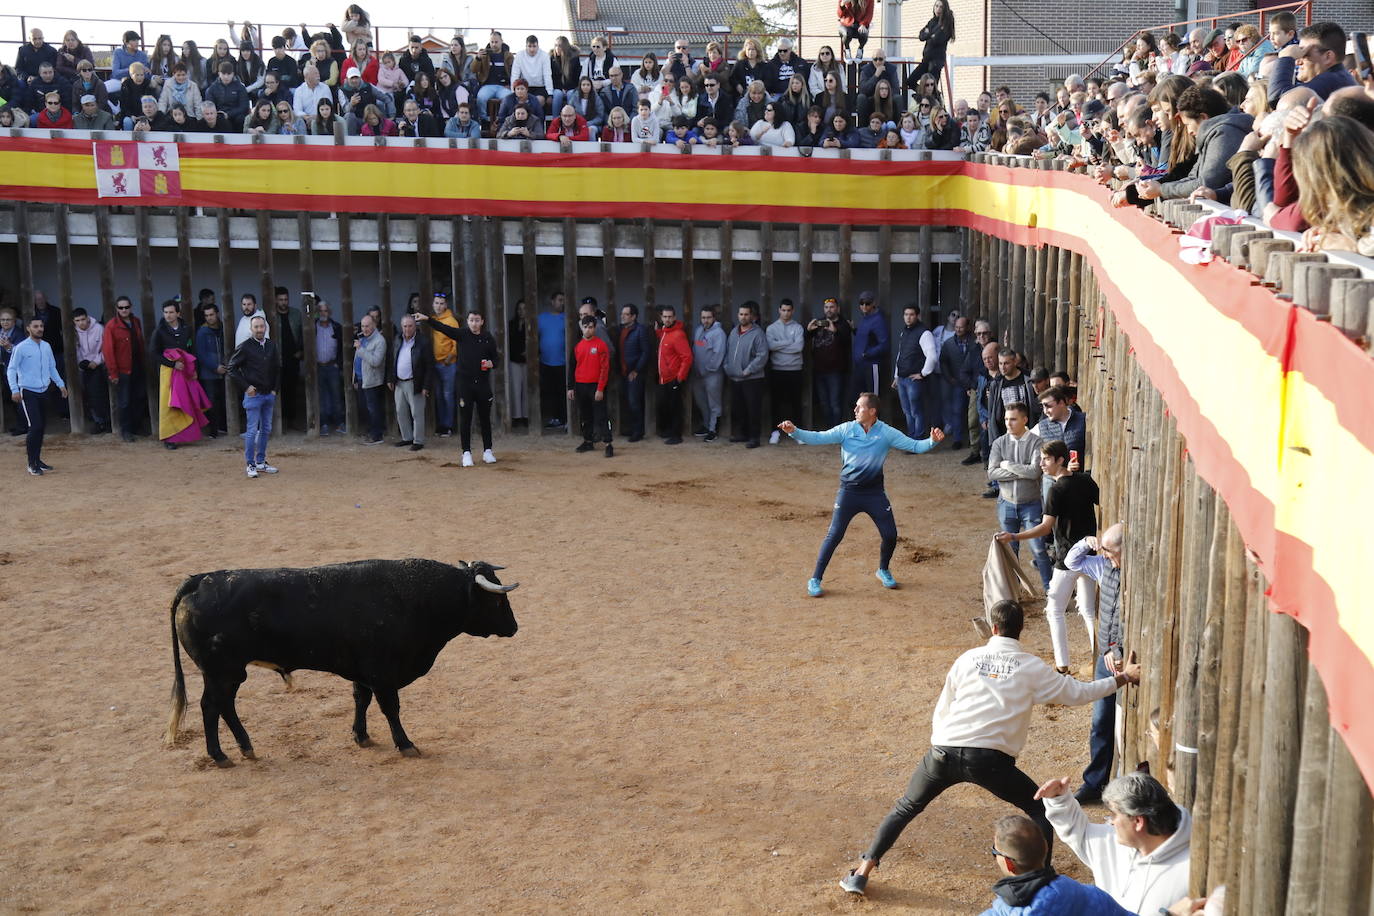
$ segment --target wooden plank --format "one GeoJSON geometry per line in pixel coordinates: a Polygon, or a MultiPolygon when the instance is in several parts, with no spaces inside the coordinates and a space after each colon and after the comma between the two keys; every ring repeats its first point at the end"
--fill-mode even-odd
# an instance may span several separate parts
{"type": "MultiPolygon", "coordinates": [[[[918,230],[918,255],[917,302],[920,309],[921,319],[929,325],[932,313],[935,272],[936,268],[932,259],[933,233],[930,226],[920,226],[918,230]]],[[[885,236],[881,231],[879,237],[880,253],[880,286],[882,281],[881,269],[884,259],[888,262],[890,268],[892,240],[890,232],[885,236]]],[[[880,293],[879,302],[887,302],[897,321],[901,322],[901,314],[898,310],[899,303],[893,302],[890,297],[885,299],[880,293]]]]}
{"type": "MultiPolygon", "coordinates": [[[[281,341],[279,317],[274,305],[274,270],[272,241],[271,212],[264,210],[259,210],[256,215],[256,224],[258,236],[259,304],[266,314],[271,338],[277,341],[281,341]]],[[[279,392],[274,404],[273,415],[273,436],[278,437],[284,434],[284,400],[279,392]]]]}
{"type": "MultiPolygon", "coordinates": [[[[563,281],[568,304],[564,311],[565,327],[565,340],[570,351],[580,337],[580,329],[578,325],[578,313],[581,297],[577,292],[576,233],[576,219],[566,218],[562,222],[562,253],[563,281]]],[[[567,423],[563,431],[571,437],[574,429],[580,429],[580,415],[574,400],[567,403],[567,423]]],[[[564,390],[572,390],[574,366],[570,355],[565,367],[564,390]]]]}
{"type": "Polygon", "coordinates": [[[1264,712],[1265,728],[1264,751],[1259,760],[1259,797],[1264,800],[1259,810],[1254,834],[1255,852],[1265,867],[1254,870],[1251,914],[1282,914],[1287,898],[1287,880],[1292,851],[1291,841],[1300,754],[1299,742],[1301,731],[1300,713],[1305,689],[1303,680],[1306,670],[1306,631],[1289,615],[1275,614],[1269,624],[1269,639],[1265,669],[1264,712]]]}
{"type": "MultiPolygon", "coordinates": [[[[1327,844],[1324,819],[1324,808],[1329,768],[1329,753],[1331,742],[1340,740],[1330,727],[1326,692],[1320,678],[1309,660],[1303,709],[1303,720],[1293,838],[1286,906],[1283,911],[1288,916],[1319,916],[1323,859],[1327,844]]],[[[1239,862],[1234,862],[1230,874],[1237,874],[1239,862]]]]}
{"type": "Polygon", "coordinates": [[[152,436],[158,439],[159,425],[159,394],[160,374],[158,364],[147,359],[146,346],[157,326],[159,316],[155,306],[152,278],[150,239],[150,217],[148,208],[138,206],[135,210],[136,260],[139,278],[140,311],[145,339],[138,344],[144,349],[141,356],[144,360],[148,410],[152,436]]]}
{"type": "MultiPolygon", "coordinates": [[[[775,233],[772,222],[762,222],[759,229],[760,249],[760,301],[761,309],[760,318],[765,328],[775,317],[774,261],[775,233]]],[[[727,301],[722,303],[727,313],[729,323],[733,324],[735,307],[733,302],[727,301]]],[[[884,225],[883,229],[890,233],[892,227],[884,225]]]]}
{"type": "Polygon", "coordinates": [[[838,297],[842,316],[854,320],[857,307],[854,297],[853,280],[853,244],[852,240],[853,226],[846,224],[841,224],[838,229],[838,297]]]}
{"type": "Polygon", "coordinates": [[[537,282],[536,227],[534,219],[526,217],[521,221],[522,251],[522,287],[524,291],[526,324],[526,366],[527,370],[526,395],[529,417],[529,430],[532,435],[540,436],[543,425],[539,375],[539,348],[538,317],[542,309],[537,282]]]}
{"type": "Polygon", "coordinates": [[[54,208],[55,230],[55,251],[58,280],[58,301],[62,322],[61,333],[64,350],[62,374],[67,384],[69,402],[68,406],[71,433],[86,434],[86,411],[84,387],[77,357],[77,337],[72,316],[73,309],[72,268],[69,223],[70,207],[65,204],[57,204],[54,208]]]}
{"type": "MultiPolygon", "coordinates": [[[[379,303],[382,313],[382,326],[379,330],[385,339],[387,359],[393,358],[394,353],[396,324],[391,310],[393,306],[393,292],[390,226],[390,216],[384,212],[377,216],[379,303]]],[[[397,424],[394,399],[384,392],[383,397],[385,418],[383,436],[388,430],[397,429],[397,424]]]]}
{"type": "Polygon", "coordinates": [[[340,211],[337,215],[339,239],[338,267],[340,291],[339,305],[342,334],[339,357],[344,399],[344,414],[348,429],[354,438],[362,434],[361,425],[358,421],[358,409],[359,391],[353,387],[353,328],[357,321],[354,309],[352,274],[352,241],[351,236],[352,214],[340,211]]]}
{"type": "Polygon", "coordinates": [[[642,223],[642,232],[644,259],[644,286],[645,308],[651,312],[656,308],[657,300],[656,257],[656,225],[653,218],[645,218],[642,223]]]}
{"type": "Polygon", "coordinates": [[[194,330],[197,324],[195,310],[197,299],[193,284],[193,267],[190,244],[189,207],[177,207],[174,214],[177,239],[177,253],[181,320],[194,330]]]}
{"type": "Polygon", "coordinates": [[[428,310],[432,302],[434,289],[430,215],[421,213],[415,215],[417,290],[420,296],[421,308],[428,310]]]}
{"type": "MultiPolygon", "coordinates": [[[[97,266],[101,295],[101,312],[99,316],[103,323],[116,315],[114,307],[116,295],[114,283],[113,252],[110,239],[109,208],[104,206],[94,207],[95,214],[97,245],[97,266]]],[[[117,386],[107,384],[109,400],[109,414],[112,430],[119,422],[117,386]]],[[[4,412],[0,409],[0,419],[4,412]]]]}
{"type": "MultiPolygon", "coordinates": [[[[734,225],[733,221],[724,221],[720,224],[719,235],[720,303],[733,301],[733,235],[734,225]]],[[[692,307],[684,305],[680,316],[690,336],[694,318],[692,307]]],[[[690,418],[690,404],[687,413],[690,418]]]]}
{"type": "MultiPolygon", "coordinates": [[[[601,220],[600,225],[603,254],[602,267],[608,329],[617,329],[619,325],[619,311],[622,304],[618,295],[615,247],[615,221],[609,218],[601,220]]],[[[622,431],[624,394],[623,387],[617,396],[609,398],[608,411],[613,430],[622,431]]],[[[688,255],[684,253],[684,290],[690,285],[691,266],[688,255]]],[[[690,245],[688,237],[692,223],[684,220],[684,245],[690,245]]],[[[618,358],[611,372],[612,378],[623,385],[619,375],[618,358]]],[[[611,330],[612,335],[618,346],[618,330],[611,330]]]]}
{"type": "Polygon", "coordinates": [[[1374,844],[1374,813],[1369,790],[1340,733],[1332,731],[1330,741],[1325,809],[1326,847],[1322,865],[1320,912],[1324,914],[1349,914],[1368,913],[1371,896],[1371,848],[1374,844]]]}
{"type": "Polygon", "coordinates": [[[25,325],[34,310],[34,282],[31,233],[29,223],[29,204],[23,201],[15,201],[14,206],[14,220],[18,253],[18,308],[20,325],[25,325]]]}
{"type": "Polygon", "coordinates": [[[509,352],[506,346],[508,311],[506,291],[503,224],[500,218],[488,218],[483,222],[486,235],[485,294],[486,305],[484,309],[489,331],[492,335],[501,358],[493,375],[493,403],[498,409],[499,416],[493,418],[503,435],[509,435],[511,427],[511,418],[505,362],[509,352]]]}
{"type": "Polygon", "coordinates": [[[312,217],[309,213],[302,211],[297,214],[299,248],[298,259],[300,289],[302,293],[301,311],[302,335],[302,358],[301,363],[305,396],[305,438],[318,439],[320,429],[320,415],[318,369],[315,353],[315,325],[318,315],[316,304],[313,258],[312,217]]]}

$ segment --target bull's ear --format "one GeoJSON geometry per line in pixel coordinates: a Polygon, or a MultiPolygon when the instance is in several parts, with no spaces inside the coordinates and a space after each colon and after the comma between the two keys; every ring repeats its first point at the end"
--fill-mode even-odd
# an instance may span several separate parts
{"type": "Polygon", "coordinates": [[[469,569],[469,564],[462,560],[458,560],[457,563],[458,568],[463,569],[469,569]]]}

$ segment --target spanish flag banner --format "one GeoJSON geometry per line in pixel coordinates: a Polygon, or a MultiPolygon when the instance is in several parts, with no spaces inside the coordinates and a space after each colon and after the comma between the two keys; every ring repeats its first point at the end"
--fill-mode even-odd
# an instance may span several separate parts
{"type": "MultiPolygon", "coordinates": [[[[1270,583],[1272,608],[1297,618],[1310,632],[1309,651],[1328,692],[1330,717],[1374,787],[1374,724],[1361,705],[1374,695],[1374,615],[1367,612],[1360,576],[1374,564],[1374,537],[1352,505],[1352,487],[1362,492],[1374,476],[1374,363],[1338,330],[1253,283],[1253,278],[1225,262],[1182,264],[1174,231],[1136,209],[1112,210],[1100,185],[1080,175],[951,161],[889,161],[855,158],[707,154],[514,152],[437,146],[336,144],[329,142],[250,143],[177,143],[177,174],[180,196],[142,194],[127,203],[327,212],[465,214],[507,217],[639,218],[670,207],[695,219],[801,223],[964,226],[1027,246],[1052,244],[1084,255],[1140,363],[1174,415],[1199,473],[1222,497],[1270,583]]],[[[100,205],[96,174],[107,163],[88,141],[0,137],[0,172],[10,199],[100,205]]]]}

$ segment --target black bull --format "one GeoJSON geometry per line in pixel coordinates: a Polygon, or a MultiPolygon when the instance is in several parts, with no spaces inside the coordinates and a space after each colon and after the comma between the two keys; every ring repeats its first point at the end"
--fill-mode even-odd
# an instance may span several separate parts
{"type": "Polygon", "coordinates": [[[427,673],[446,644],[458,634],[511,637],[518,629],[507,595],[517,584],[501,585],[491,563],[455,566],[423,559],[369,560],[310,568],[224,570],[193,575],[180,586],[170,606],[175,677],[166,743],[174,742],[187,701],[178,641],[201,671],[204,684],[201,702],[207,751],[218,766],[233,766],[221,749],[217,728],[222,717],[246,759],[254,759],[253,746],[235,710],[235,697],[251,663],[276,671],[289,683],[290,672],[300,669],[326,671],[352,681],[355,704],[353,739],[361,746],[370,746],[365,714],[373,696],[387,721],[397,749],[407,756],[420,755],[400,723],[398,691],[427,673]]]}

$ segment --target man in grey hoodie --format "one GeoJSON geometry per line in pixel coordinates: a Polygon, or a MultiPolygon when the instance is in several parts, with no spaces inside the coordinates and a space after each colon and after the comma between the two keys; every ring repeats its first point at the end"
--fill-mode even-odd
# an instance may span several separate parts
{"type": "Polygon", "coordinates": [[[693,434],[711,442],[716,438],[718,422],[722,413],[722,399],[725,374],[722,368],[727,346],[726,334],[718,322],[717,305],[706,305],[700,309],[700,321],[692,336],[693,357],[691,367],[692,397],[701,417],[701,422],[693,434]]]}
{"type": "MultiPolygon", "coordinates": [[[[1043,516],[1040,492],[1041,469],[1039,463],[1040,438],[1028,429],[1028,406],[1018,402],[1006,406],[1004,416],[1007,432],[992,443],[988,465],[988,476],[998,487],[997,512],[1001,531],[1015,533],[1038,525],[1043,516]]],[[[1048,590],[1052,568],[1046,548],[1040,538],[1029,539],[1033,561],[1039,572],[1043,586],[1048,590]]],[[[1013,550],[1019,554],[1019,541],[1012,541],[1013,550]]]]}
{"type": "MultiPolygon", "coordinates": [[[[780,302],[778,310],[779,319],[768,326],[766,330],[770,364],[767,371],[776,425],[789,418],[801,416],[801,398],[803,383],[803,356],[805,340],[803,325],[793,320],[794,303],[785,297],[780,302]]],[[[780,432],[775,428],[770,437],[770,444],[779,444],[780,432]]]]}
{"type": "Polygon", "coordinates": [[[769,349],[765,333],[758,324],[758,305],[752,301],[747,301],[738,308],[736,329],[729,334],[724,368],[726,375],[732,380],[732,411],[735,430],[731,443],[745,442],[747,448],[759,448],[759,434],[765,376],[764,369],[768,361],[769,349]]]}

